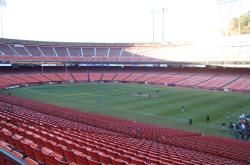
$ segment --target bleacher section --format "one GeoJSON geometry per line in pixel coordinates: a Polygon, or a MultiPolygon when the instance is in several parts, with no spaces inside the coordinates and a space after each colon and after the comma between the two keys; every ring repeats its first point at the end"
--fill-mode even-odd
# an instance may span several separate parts
{"type": "Polygon", "coordinates": [[[120,72],[122,73],[118,73],[116,77],[115,76],[114,81],[123,81],[133,73],[124,72],[120,72]]]}
{"type": "Polygon", "coordinates": [[[175,84],[178,84],[178,86],[189,87],[195,87],[199,84],[203,82],[205,82],[212,78],[212,75],[208,74],[198,74],[193,76],[192,76],[188,78],[178,82],[175,84]]]}
{"type": "Polygon", "coordinates": [[[57,56],[65,56],[63,57],[68,56],[69,56],[69,54],[67,48],[68,47],[54,47],[54,49],[56,53],[57,56]]]}
{"type": "Polygon", "coordinates": [[[231,82],[232,82],[238,78],[234,76],[215,76],[217,77],[213,77],[213,78],[198,85],[198,87],[206,89],[219,89],[223,88],[223,87],[231,82]]]}
{"type": "Polygon", "coordinates": [[[65,73],[56,73],[58,77],[62,79],[64,81],[74,81],[74,79],[71,74],[72,73],[67,73],[63,72],[65,73]]]}
{"type": "Polygon", "coordinates": [[[144,47],[143,45],[129,47],[125,45],[123,46],[104,46],[106,45],[101,46],[75,46],[59,45],[61,46],[53,45],[26,44],[0,43],[0,60],[13,61],[67,61],[125,61],[157,61],[159,62],[164,60],[162,60],[144,56],[148,49],[152,51],[159,49],[153,45],[144,47]],[[136,54],[137,52],[143,54],[136,54]]]}
{"type": "Polygon", "coordinates": [[[26,56],[30,55],[30,54],[25,47],[18,46],[14,45],[9,45],[9,46],[17,55],[26,56]]]}
{"type": "MultiPolygon", "coordinates": [[[[141,123],[136,123],[129,121],[112,117],[108,117],[59,107],[34,101],[4,95],[0,95],[0,148],[7,151],[31,165],[45,164],[50,165],[59,165],[68,164],[72,165],[83,164],[95,165],[99,164],[122,165],[130,164],[143,165],[147,164],[168,165],[173,164],[177,165],[200,164],[222,165],[227,164],[245,164],[249,163],[250,151],[245,149],[250,147],[250,143],[225,138],[221,138],[210,136],[202,136],[199,134],[173,129],[159,127],[141,123]]],[[[10,160],[0,155],[0,164],[7,164],[10,160]]]]}
{"type": "Polygon", "coordinates": [[[81,48],[77,47],[69,47],[68,50],[69,50],[69,54],[72,56],[82,56],[83,55],[82,52],[81,48]]]}
{"type": "Polygon", "coordinates": [[[145,75],[147,74],[144,72],[140,73],[133,73],[128,77],[125,79],[123,80],[129,82],[133,82],[137,80],[135,79],[138,79],[144,76],[145,75]]]}
{"type": "Polygon", "coordinates": [[[72,78],[73,76],[74,80],[79,82],[84,81],[88,81],[89,80],[88,75],[88,73],[83,73],[79,72],[75,73],[76,72],[72,73],[72,78]]]}
{"type": "Polygon", "coordinates": [[[247,90],[248,92],[250,89],[250,76],[249,75],[243,76],[235,81],[224,87],[227,89],[229,89],[233,91],[243,92],[247,90]]]}
{"type": "Polygon", "coordinates": [[[102,73],[94,72],[90,73],[89,74],[89,80],[92,81],[100,81],[102,76],[102,73]]]}
{"type": "Polygon", "coordinates": [[[207,71],[201,72],[197,70],[186,71],[185,69],[180,71],[171,69],[168,71],[159,71],[149,72],[141,70],[133,71],[130,70],[126,71],[110,71],[96,70],[88,72],[84,71],[68,71],[67,73],[62,71],[38,73],[34,72],[21,73],[9,74],[7,73],[0,75],[0,86],[2,89],[17,85],[25,86],[27,84],[37,84],[53,82],[70,82],[107,81],[128,82],[153,84],[173,86],[197,88],[216,90],[226,90],[242,92],[250,92],[250,86],[249,75],[244,71],[240,72],[240,71],[236,74],[230,71],[217,70],[213,71],[207,71]]]}
{"type": "Polygon", "coordinates": [[[40,50],[39,51],[38,46],[26,46],[27,51],[33,56],[42,56],[42,54],[40,50]]]}
{"type": "Polygon", "coordinates": [[[112,81],[113,79],[116,75],[116,73],[114,73],[104,72],[102,77],[102,81],[112,81]]]}
{"type": "Polygon", "coordinates": [[[39,47],[41,51],[44,56],[56,56],[54,49],[52,47],[44,46],[38,46],[38,49],[39,47]]]}
{"type": "Polygon", "coordinates": [[[52,82],[59,82],[64,81],[62,79],[58,77],[55,73],[44,73],[44,76],[50,80],[52,82]]]}
{"type": "Polygon", "coordinates": [[[33,79],[38,80],[40,82],[48,82],[52,81],[43,75],[45,74],[36,73],[34,74],[29,74],[27,75],[33,79]]]}
{"type": "Polygon", "coordinates": [[[101,57],[105,56],[109,56],[109,48],[96,48],[96,56],[103,56],[101,57]]]}

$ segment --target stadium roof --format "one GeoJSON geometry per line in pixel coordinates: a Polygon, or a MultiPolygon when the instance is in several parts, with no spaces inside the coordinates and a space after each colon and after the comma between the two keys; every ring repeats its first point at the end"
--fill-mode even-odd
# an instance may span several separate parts
{"type": "Polygon", "coordinates": [[[0,44],[13,44],[32,45],[47,45],[60,46],[64,45],[71,46],[93,46],[97,47],[110,46],[120,46],[120,47],[124,46],[128,47],[129,46],[147,46],[147,45],[151,46],[155,45],[159,46],[161,45],[165,46],[172,45],[189,45],[190,43],[186,41],[182,42],[163,42],[165,43],[159,42],[143,42],[125,43],[102,43],[84,42],[61,42],[43,41],[27,40],[9,39],[5,38],[0,40],[0,44]]]}

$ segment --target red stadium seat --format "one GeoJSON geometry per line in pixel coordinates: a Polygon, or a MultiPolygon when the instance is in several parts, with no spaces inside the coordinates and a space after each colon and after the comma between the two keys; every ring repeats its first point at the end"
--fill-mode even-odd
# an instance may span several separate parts
{"type": "Polygon", "coordinates": [[[76,163],[80,164],[80,163],[84,164],[88,164],[88,159],[90,159],[90,157],[86,155],[85,155],[81,152],[75,150],[72,152],[74,152],[76,160],[76,163]]]}
{"type": "Polygon", "coordinates": [[[33,151],[33,148],[32,150],[31,146],[33,142],[27,139],[22,139],[21,142],[23,145],[25,154],[31,158],[35,158],[33,151]]]}
{"type": "Polygon", "coordinates": [[[53,151],[50,150],[44,147],[42,148],[42,152],[44,155],[46,162],[47,165],[53,165],[57,164],[57,162],[55,158],[55,156],[53,152],[53,151]]]}
{"type": "Polygon", "coordinates": [[[75,156],[72,150],[70,150],[66,148],[63,149],[63,150],[65,158],[66,158],[68,162],[76,162],[75,156]]]}
{"type": "Polygon", "coordinates": [[[46,162],[44,154],[42,152],[42,148],[37,148],[38,146],[34,144],[32,144],[31,147],[33,150],[33,152],[35,156],[36,161],[42,164],[44,164],[46,162]]]}
{"type": "Polygon", "coordinates": [[[57,165],[69,165],[69,162],[68,162],[64,160],[61,159],[63,158],[55,157],[55,159],[57,163],[57,165]]]}
{"type": "Polygon", "coordinates": [[[111,157],[108,156],[102,153],[98,153],[100,161],[101,162],[105,164],[111,164],[112,160],[111,162],[111,157]]]}

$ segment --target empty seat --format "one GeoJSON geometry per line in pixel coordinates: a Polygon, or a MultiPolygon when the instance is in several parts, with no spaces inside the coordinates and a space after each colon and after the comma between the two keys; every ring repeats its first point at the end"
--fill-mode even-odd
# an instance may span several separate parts
{"type": "Polygon", "coordinates": [[[24,147],[22,143],[21,144],[21,139],[22,141],[23,137],[16,134],[12,136],[13,143],[14,147],[20,151],[20,152],[24,152],[24,147]]]}
{"type": "Polygon", "coordinates": [[[97,154],[99,155],[100,162],[104,163],[105,164],[111,164],[111,157],[110,157],[105,154],[101,153],[97,154]]]}
{"type": "Polygon", "coordinates": [[[47,165],[53,165],[57,164],[57,162],[55,158],[55,156],[53,152],[53,151],[50,150],[44,147],[42,148],[42,152],[44,155],[46,162],[47,165]]]}
{"type": "Polygon", "coordinates": [[[91,157],[91,159],[93,159],[99,161],[99,156],[97,151],[93,150],[87,149],[87,155],[91,157]]]}
{"type": "Polygon", "coordinates": [[[66,149],[66,147],[60,144],[56,144],[54,145],[53,146],[53,150],[57,153],[63,156],[64,155],[64,151],[63,151],[65,147],[66,149]]]}
{"type": "Polygon", "coordinates": [[[22,139],[21,142],[23,145],[25,154],[29,157],[31,158],[35,158],[33,151],[33,148],[32,150],[31,146],[33,142],[30,140],[26,139],[22,139]]]}
{"type": "Polygon", "coordinates": [[[68,165],[69,163],[65,160],[64,159],[64,158],[55,157],[55,159],[57,163],[57,165],[68,165]]]}
{"type": "Polygon", "coordinates": [[[35,156],[36,161],[42,164],[44,164],[46,161],[43,153],[42,152],[42,148],[38,148],[38,146],[36,144],[32,144],[31,147],[35,156]]]}
{"type": "Polygon", "coordinates": [[[90,157],[86,155],[81,152],[74,150],[75,157],[76,159],[76,163],[81,164],[81,163],[84,164],[88,164],[88,159],[90,159],[90,157]]]}
{"type": "Polygon", "coordinates": [[[63,148],[64,155],[65,157],[68,162],[76,162],[75,156],[72,150],[66,149],[68,148],[63,148]]]}

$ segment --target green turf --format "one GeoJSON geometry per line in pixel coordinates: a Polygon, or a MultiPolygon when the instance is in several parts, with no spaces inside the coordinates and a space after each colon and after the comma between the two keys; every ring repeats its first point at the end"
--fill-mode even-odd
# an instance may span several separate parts
{"type": "Polygon", "coordinates": [[[132,120],[169,127],[184,129],[203,133],[204,134],[212,134],[222,136],[232,136],[228,131],[221,131],[220,126],[223,121],[227,123],[230,121],[237,122],[238,118],[240,114],[249,112],[250,104],[250,95],[246,94],[212,91],[193,89],[178,88],[158,86],[133,84],[119,84],[107,83],[103,84],[89,83],[84,84],[74,84],[33,86],[31,87],[6,90],[1,92],[10,92],[14,95],[67,107],[80,109],[84,111],[89,111],[109,115],[116,116],[127,119],[132,120]],[[147,96],[138,96],[138,92],[143,92],[145,95],[152,94],[152,98],[148,98],[147,96]],[[230,112],[231,119],[227,121],[226,116],[226,111],[230,112]],[[193,118],[193,123],[191,126],[187,124],[189,118],[193,118]],[[206,115],[210,115],[210,122],[206,123],[206,115]],[[185,106],[185,111],[181,113],[181,105],[185,106]],[[241,110],[237,110],[239,105],[243,107],[241,110]],[[159,93],[155,92],[159,89],[159,93]],[[116,92],[115,88],[119,89],[116,92]]]}

